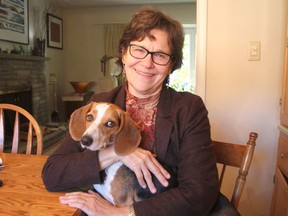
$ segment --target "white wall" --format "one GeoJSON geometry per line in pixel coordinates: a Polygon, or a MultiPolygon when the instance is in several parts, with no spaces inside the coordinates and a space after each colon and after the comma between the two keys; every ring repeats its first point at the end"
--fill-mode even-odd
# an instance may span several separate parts
{"type": "MultiPolygon", "coordinates": [[[[67,9],[63,10],[64,30],[64,65],[63,76],[59,81],[61,85],[58,92],[60,96],[73,91],[72,87],[70,86],[69,81],[95,81],[96,85],[92,89],[93,91],[98,92],[100,91],[99,85],[96,84],[103,75],[101,72],[101,66],[100,59],[105,55],[104,50],[104,36],[101,27],[103,24],[116,23],[127,23],[131,20],[131,16],[143,5],[126,5],[124,6],[108,6],[87,8],[67,9]]],[[[196,24],[196,5],[192,3],[189,4],[177,4],[155,5],[155,7],[186,24],[196,24]]],[[[59,105],[60,109],[63,109],[63,102],[59,101],[59,105]]]]}
{"type": "MultiPolygon", "coordinates": [[[[103,76],[101,70],[100,59],[105,55],[104,50],[104,38],[101,28],[101,24],[118,23],[128,23],[130,20],[132,15],[139,9],[140,5],[129,6],[123,6],[111,7],[113,6],[73,9],[66,9],[64,12],[65,28],[64,32],[65,36],[64,40],[65,66],[64,72],[65,78],[63,81],[64,86],[63,93],[71,91],[71,87],[67,81],[97,81],[99,77],[103,76]]],[[[196,15],[195,11],[196,9],[195,4],[169,4],[165,5],[157,5],[156,7],[176,18],[182,22],[190,24],[196,23],[195,19],[196,15]]],[[[97,83],[93,90],[97,92],[97,83]]]]}
{"type": "MultiPolygon", "coordinates": [[[[208,0],[208,6],[207,65],[206,102],[212,127],[212,138],[241,143],[246,142],[250,131],[254,131],[259,134],[254,157],[239,207],[242,216],[256,216],[269,215],[273,188],[273,177],[275,169],[279,118],[279,100],[281,96],[281,83],[283,67],[285,35],[286,0],[244,0],[240,1],[222,0],[208,0]],[[249,41],[261,41],[261,61],[248,61],[247,50],[249,41]]],[[[225,194],[231,193],[232,188],[224,187],[225,194]]],[[[225,184],[229,185],[232,181],[228,180],[225,184]]],[[[231,173],[230,179],[237,173],[231,173]]]]}

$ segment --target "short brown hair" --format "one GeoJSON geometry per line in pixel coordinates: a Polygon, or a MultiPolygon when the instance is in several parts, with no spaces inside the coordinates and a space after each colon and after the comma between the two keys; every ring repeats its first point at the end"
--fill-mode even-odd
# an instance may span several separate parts
{"type": "Polygon", "coordinates": [[[134,14],[131,21],[125,29],[121,39],[120,39],[117,53],[118,57],[116,63],[123,69],[122,57],[123,51],[126,51],[130,42],[134,40],[143,40],[147,36],[153,39],[152,35],[150,33],[152,29],[160,29],[166,31],[168,34],[168,42],[171,49],[171,53],[172,57],[171,61],[173,62],[172,72],[182,66],[183,53],[182,52],[184,41],[184,37],[183,28],[181,24],[177,21],[157,10],[153,8],[149,7],[142,7],[138,12],[134,14]]]}

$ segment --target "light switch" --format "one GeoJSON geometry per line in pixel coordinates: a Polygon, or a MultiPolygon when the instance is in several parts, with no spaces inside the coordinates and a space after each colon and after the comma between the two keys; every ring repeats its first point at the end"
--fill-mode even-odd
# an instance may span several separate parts
{"type": "Polygon", "coordinates": [[[251,61],[260,61],[261,45],[260,41],[250,41],[248,44],[248,60],[251,61]]]}

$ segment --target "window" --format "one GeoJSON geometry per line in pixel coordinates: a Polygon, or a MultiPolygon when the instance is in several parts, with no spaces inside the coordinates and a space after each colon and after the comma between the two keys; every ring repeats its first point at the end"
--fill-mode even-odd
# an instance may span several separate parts
{"type": "Polygon", "coordinates": [[[181,68],[177,70],[176,70],[170,75],[169,86],[176,90],[177,91],[188,91],[194,93],[195,93],[196,87],[196,54],[195,56],[196,50],[195,44],[196,38],[196,26],[194,25],[184,25],[184,29],[185,35],[183,51],[183,64],[181,68]]]}

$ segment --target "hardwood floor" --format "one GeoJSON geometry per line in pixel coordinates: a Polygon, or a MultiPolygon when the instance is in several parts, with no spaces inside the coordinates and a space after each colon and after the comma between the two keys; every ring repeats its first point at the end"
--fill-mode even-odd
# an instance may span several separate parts
{"type": "Polygon", "coordinates": [[[45,155],[49,155],[52,153],[57,149],[60,144],[62,140],[65,136],[67,132],[67,128],[64,126],[60,126],[62,127],[55,128],[51,128],[49,129],[53,131],[49,133],[45,135],[44,134],[43,141],[44,145],[43,146],[43,153],[41,153],[45,155]]]}

